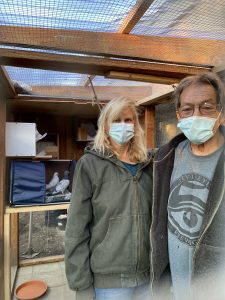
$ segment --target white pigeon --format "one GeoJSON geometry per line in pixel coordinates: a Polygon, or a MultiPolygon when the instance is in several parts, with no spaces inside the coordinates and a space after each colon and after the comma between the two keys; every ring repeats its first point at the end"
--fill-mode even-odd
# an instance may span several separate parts
{"type": "Polygon", "coordinates": [[[49,183],[47,184],[46,185],[46,190],[53,190],[59,182],[59,176],[58,172],[54,172],[53,176],[49,183]]]}
{"type": "Polygon", "coordinates": [[[45,133],[42,135],[39,133],[37,129],[36,130],[36,137],[35,135],[36,142],[39,141],[44,138],[47,134],[48,133],[45,133]]]}
{"type": "Polygon", "coordinates": [[[54,195],[59,193],[64,194],[64,193],[69,185],[70,183],[69,176],[69,172],[67,169],[64,173],[64,178],[60,181],[59,182],[55,187],[55,188],[52,194],[54,195]]]}

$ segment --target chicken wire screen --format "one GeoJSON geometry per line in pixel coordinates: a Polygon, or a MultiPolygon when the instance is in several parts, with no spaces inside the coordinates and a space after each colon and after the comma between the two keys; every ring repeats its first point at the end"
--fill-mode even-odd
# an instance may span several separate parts
{"type": "Polygon", "coordinates": [[[225,22],[224,24],[225,16],[225,0],[219,0],[214,1],[208,0],[200,0],[196,1],[184,0],[173,0],[169,1],[165,0],[155,0],[131,32],[132,34],[164,36],[186,37],[193,38],[199,38],[218,39],[225,40],[225,22]]]}
{"type": "Polygon", "coordinates": [[[136,4],[135,0],[87,0],[28,0],[24,1],[18,0],[0,0],[0,25],[8,25],[19,26],[36,27],[66,29],[81,30],[102,31],[115,32],[120,25],[123,19],[132,7],[136,4]]]}
{"type": "Polygon", "coordinates": [[[173,103],[169,103],[171,104],[162,104],[156,105],[155,109],[156,115],[156,147],[160,147],[165,144],[176,135],[180,132],[176,125],[177,125],[177,121],[176,116],[175,107],[173,103]]]}

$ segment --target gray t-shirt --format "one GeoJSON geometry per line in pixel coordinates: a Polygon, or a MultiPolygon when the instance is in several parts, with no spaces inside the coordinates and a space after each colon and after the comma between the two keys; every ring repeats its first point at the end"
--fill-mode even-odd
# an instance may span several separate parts
{"type": "Polygon", "coordinates": [[[192,268],[192,259],[195,245],[199,237],[209,190],[217,162],[222,151],[223,147],[208,156],[197,156],[192,153],[190,143],[187,139],[176,147],[175,155],[174,166],[171,178],[170,187],[170,193],[168,201],[168,245],[174,295],[176,300],[190,299],[190,288],[192,268]]]}

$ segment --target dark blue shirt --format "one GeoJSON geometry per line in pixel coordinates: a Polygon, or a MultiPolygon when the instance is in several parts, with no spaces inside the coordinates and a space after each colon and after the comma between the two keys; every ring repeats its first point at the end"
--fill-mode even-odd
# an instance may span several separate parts
{"type": "Polygon", "coordinates": [[[133,176],[135,176],[136,175],[139,164],[140,163],[132,164],[124,162],[122,162],[126,168],[130,171],[133,176]]]}

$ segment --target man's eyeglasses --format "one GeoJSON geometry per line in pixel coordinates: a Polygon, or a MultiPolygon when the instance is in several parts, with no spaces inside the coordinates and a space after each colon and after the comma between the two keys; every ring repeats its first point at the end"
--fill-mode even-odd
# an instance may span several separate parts
{"type": "Polygon", "coordinates": [[[204,102],[198,105],[193,105],[189,104],[181,106],[177,109],[178,113],[181,118],[185,118],[193,116],[194,112],[196,108],[197,107],[199,111],[200,115],[205,116],[215,116],[216,112],[218,112],[221,108],[219,105],[208,102],[204,102]]]}

